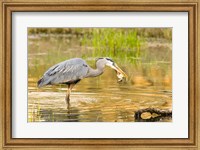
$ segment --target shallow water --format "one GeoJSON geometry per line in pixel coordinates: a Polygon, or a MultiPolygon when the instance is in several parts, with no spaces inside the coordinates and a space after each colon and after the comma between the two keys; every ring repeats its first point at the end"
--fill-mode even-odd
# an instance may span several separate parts
{"type": "Polygon", "coordinates": [[[166,45],[156,44],[151,41],[144,50],[148,49],[146,60],[156,58],[156,63],[153,59],[150,63],[146,61],[141,62],[140,65],[131,66],[118,63],[118,64],[129,76],[127,83],[118,83],[117,80],[116,74],[111,68],[106,68],[104,74],[99,77],[83,79],[73,89],[70,99],[70,107],[68,110],[65,100],[67,86],[63,85],[58,85],[48,86],[41,88],[37,88],[37,82],[44,72],[45,71],[56,62],[60,62],[65,56],[76,57],[81,57],[81,51],[79,51],[80,47],[75,41],[71,42],[68,38],[62,38],[53,37],[49,38],[29,38],[28,51],[29,51],[28,58],[29,63],[28,84],[28,121],[31,122],[124,122],[149,121],[172,122],[172,117],[152,117],[147,114],[144,120],[136,120],[134,115],[137,110],[148,108],[156,108],[164,110],[172,110],[172,98],[171,67],[171,61],[170,46],[166,45]]]}
{"type": "MultiPolygon", "coordinates": [[[[86,81],[82,80],[79,84],[76,85],[72,92],[70,102],[70,109],[67,109],[67,106],[65,102],[65,96],[67,88],[63,85],[64,86],[49,86],[45,88],[39,89],[31,87],[30,86],[28,95],[29,99],[28,105],[29,109],[29,121],[32,122],[42,121],[49,122],[66,122],[70,121],[79,122],[128,122],[137,121],[134,117],[134,112],[140,109],[148,108],[171,109],[172,105],[171,98],[172,95],[170,91],[162,90],[155,90],[155,86],[147,87],[135,87],[131,85],[125,84],[120,84],[115,81],[109,83],[105,80],[101,81],[98,86],[94,83],[92,87],[91,83],[98,79],[92,79],[85,79],[86,81]],[[106,81],[106,87],[104,84],[106,81]]],[[[161,120],[155,120],[158,121],[171,121],[171,118],[161,118],[161,120]]]]}

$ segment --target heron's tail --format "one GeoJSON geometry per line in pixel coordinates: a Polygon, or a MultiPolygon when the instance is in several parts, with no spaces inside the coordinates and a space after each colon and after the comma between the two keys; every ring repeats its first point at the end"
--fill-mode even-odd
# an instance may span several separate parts
{"type": "Polygon", "coordinates": [[[42,87],[43,85],[43,83],[44,79],[42,77],[37,83],[38,88],[39,87],[42,87]]]}

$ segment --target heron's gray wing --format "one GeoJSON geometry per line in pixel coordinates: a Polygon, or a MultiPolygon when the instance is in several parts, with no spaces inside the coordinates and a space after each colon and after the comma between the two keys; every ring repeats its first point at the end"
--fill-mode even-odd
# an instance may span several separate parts
{"type": "Polygon", "coordinates": [[[78,80],[79,80],[85,77],[89,69],[87,64],[83,61],[79,61],[75,60],[77,61],[65,61],[54,66],[49,69],[43,76],[43,79],[47,82],[44,84],[54,84],[63,83],[72,82],[78,80]]]}

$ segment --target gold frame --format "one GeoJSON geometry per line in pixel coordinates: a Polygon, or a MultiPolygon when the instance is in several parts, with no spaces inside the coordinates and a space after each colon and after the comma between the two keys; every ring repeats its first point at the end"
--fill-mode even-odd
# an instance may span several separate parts
{"type": "Polygon", "coordinates": [[[198,118],[200,115],[198,109],[200,109],[199,104],[199,76],[200,70],[198,65],[200,61],[199,52],[199,48],[198,41],[200,44],[199,23],[196,21],[200,18],[199,0],[170,0],[170,3],[166,0],[143,0],[140,2],[136,0],[127,0],[123,1],[117,0],[104,1],[98,2],[94,0],[85,0],[81,1],[71,0],[45,0],[44,2],[40,2],[40,0],[2,0],[0,3],[1,14],[0,29],[1,33],[0,40],[0,61],[1,59],[0,68],[1,77],[0,80],[1,87],[0,94],[0,115],[1,119],[0,128],[1,133],[0,138],[0,142],[1,144],[0,149],[19,149],[36,148],[40,149],[44,148],[61,149],[91,149],[95,148],[114,149],[120,149],[124,148],[131,149],[155,149],[159,148],[168,149],[200,149],[199,142],[200,144],[200,132],[199,127],[200,123],[198,118]],[[11,41],[12,13],[17,11],[31,11],[35,12],[40,11],[156,11],[154,12],[163,11],[172,12],[185,11],[189,13],[189,73],[189,107],[189,138],[185,139],[77,139],[15,139],[11,137],[12,125],[11,113],[12,101],[11,103],[12,95],[12,81],[11,83],[12,74],[11,70],[12,66],[11,57],[12,59],[11,47],[12,49],[11,41]]]}

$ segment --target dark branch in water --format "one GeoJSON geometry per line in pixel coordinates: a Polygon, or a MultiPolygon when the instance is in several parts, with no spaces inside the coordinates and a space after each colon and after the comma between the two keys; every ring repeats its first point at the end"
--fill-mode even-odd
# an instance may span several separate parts
{"type": "Polygon", "coordinates": [[[155,108],[148,108],[144,109],[141,109],[135,112],[135,119],[138,121],[142,121],[140,120],[145,121],[143,120],[149,121],[153,121],[154,119],[154,121],[158,119],[161,119],[167,117],[172,117],[172,110],[163,110],[155,108]],[[154,113],[158,115],[157,117],[152,117],[148,119],[144,119],[140,116],[144,113],[147,112],[148,112],[152,114],[154,113]]]}

